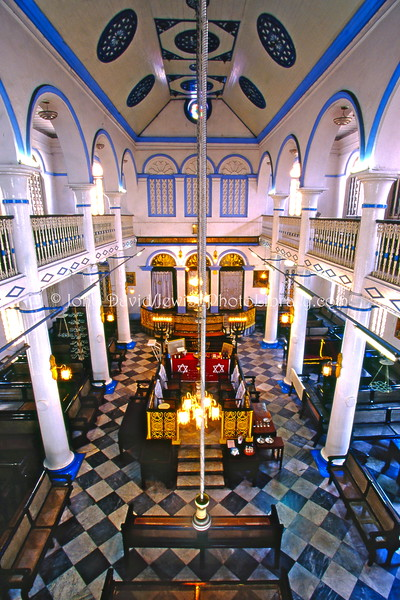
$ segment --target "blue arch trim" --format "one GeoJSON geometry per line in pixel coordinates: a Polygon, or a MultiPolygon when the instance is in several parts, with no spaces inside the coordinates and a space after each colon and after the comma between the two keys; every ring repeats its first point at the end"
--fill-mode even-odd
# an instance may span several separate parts
{"type": "Polygon", "coordinates": [[[19,7],[64,59],[67,63],[99,99],[105,107],[133,139],[137,140],[137,136],[133,130],[117,110],[106,94],[94,79],[50,22],[33,0],[14,0],[19,7]]]}
{"type": "Polygon", "coordinates": [[[145,169],[146,169],[148,163],[155,158],[160,157],[166,158],[171,161],[174,165],[176,169],[176,173],[169,175],[175,175],[179,172],[179,168],[177,162],[170,155],[162,153],[157,153],[147,158],[143,166],[142,173],[146,174],[145,175],[145,176],[150,175],[145,173],[145,169]]]}
{"type": "Polygon", "coordinates": [[[42,155],[39,149],[35,147],[32,147],[32,152],[35,152],[38,156],[42,165],[42,170],[44,174],[56,177],[67,177],[68,174],[65,172],[61,172],[59,173],[55,172],[51,172],[46,169],[45,163],[42,155]]]}
{"type": "Polygon", "coordinates": [[[295,144],[298,151],[299,159],[300,162],[300,150],[298,141],[295,135],[289,133],[283,141],[279,149],[277,157],[275,171],[273,175],[272,180],[271,190],[275,190],[276,180],[280,158],[284,148],[289,140],[294,140],[295,144]]]}
{"type": "Polygon", "coordinates": [[[274,170],[273,165],[272,158],[269,151],[265,151],[262,155],[259,162],[257,172],[257,181],[259,178],[261,166],[267,156],[270,162],[270,163],[271,177],[273,182],[273,178],[274,170]]]}
{"type": "Polygon", "coordinates": [[[400,62],[394,72],[383,94],[373,121],[368,141],[366,148],[365,157],[368,158],[372,154],[376,141],[379,127],[382,117],[395,87],[400,76],[400,62]]]}
{"type": "Polygon", "coordinates": [[[3,83],[0,78],[0,95],[4,103],[11,125],[14,135],[15,140],[17,145],[18,151],[23,155],[25,154],[25,150],[22,135],[9,97],[3,83]]]}
{"type": "Polygon", "coordinates": [[[134,158],[133,154],[131,150],[127,148],[128,149],[125,149],[122,155],[121,164],[121,181],[124,174],[123,171],[123,161],[126,155],[129,155],[132,161],[134,168],[135,172],[136,180],[137,181],[138,174],[136,162],[134,158]]]}
{"type": "Polygon", "coordinates": [[[223,257],[229,254],[234,253],[239,255],[243,258],[245,267],[249,267],[249,260],[245,253],[245,252],[242,251],[235,247],[234,251],[233,249],[230,250],[228,249],[221,253],[222,254],[218,257],[218,261],[219,267],[221,261],[223,257]]]}
{"type": "Polygon", "coordinates": [[[68,98],[58,89],[50,85],[44,85],[37,88],[36,89],[33,94],[29,105],[27,118],[26,145],[28,156],[31,152],[30,137],[31,128],[30,127],[33,117],[33,110],[40,96],[46,93],[51,93],[59,97],[66,105],[76,125],[82,144],[86,160],[88,175],[88,181],[92,182],[93,179],[89,154],[85,138],[78,118],[68,98]]]}
{"type": "Polygon", "coordinates": [[[119,187],[122,187],[122,179],[121,172],[119,166],[117,154],[111,137],[107,131],[103,129],[98,129],[95,134],[92,146],[92,157],[94,157],[95,148],[96,140],[100,135],[104,135],[107,139],[110,145],[114,158],[118,179],[119,187]]]}
{"type": "Polygon", "coordinates": [[[307,164],[311,146],[317,130],[319,123],[329,107],[336,101],[346,99],[351,104],[356,115],[359,127],[359,133],[360,147],[359,149],[361,161],[364,157],[365,151],[365,131],[363,119],[360,107],[354,95],[345,90],[336,93],[328,99],[320,110],[315,121],[308,140],[303,163],[303,166],[300,178],[300,186],[304,186],[304,179],[307,168],[307,164]]]}
{"type": "Polygon", "coordinates": [[[221,166],[227,159],[232,158],[239,158],[243,160],[249,166],[250,172],[249,174],[241,175],[243,176],[254,175],[254,172],[251,164],[249,160],[244,156],[240,154],[235,153],[233,154],[227,155],[223,157],[217,166],[216,173],[220,174],[220,170],[221,166]]]}

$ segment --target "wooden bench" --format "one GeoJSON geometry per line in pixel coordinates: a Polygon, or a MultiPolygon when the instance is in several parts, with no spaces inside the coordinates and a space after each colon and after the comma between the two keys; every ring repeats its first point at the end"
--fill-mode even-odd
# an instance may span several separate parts
{"type": "Polygon", "coordinates": [[[4,532],[0,541],[0,586],[2,590],[17,589],[21,590],[22,598],[27,599],[29,591],[33,584],[41,562],[52,542],[53,533],[59,522],[63,511],[69,500],[72,489],[72,483],[66,479],[62,482],[52,482],[47,472],[44,471],[26,502],[4,532]]]}
{"type": "Polygon", "coordinates": [[[351,451],[345,456],[330,456],[328,460],[329,483],[334,483],[347,510],[347,515],[351,516],[368,551],[368,565],[372,565],[376,557],[376,550],[381,549],[387,549],[386,565],[389,565],[394,553],[400,546],[400,517],[397,513],[373,476],[357,459],[351,451]],[[334,464],[338,460],[343,464],[334,464]]]}
{"type": "MultiPolygon", "coordinates": [[[[87,433],[94,428],[98,412],[99,406],[103,399],[104,393],[104,387],[93,387],[89,378],[86,378],[85,380],[72,397],[65,411],[67,428],[69,431],[72,443],[75,448],[87,443],[87,433]]],[[[103,384],[106,382],[102,381],[97,383],[103,384]]]]}
{"type": "Polygon", "coordinates": [[[200,561],[204,564],[204,550],[212,548],[274,548],[274,567],[279,568],[281,543],[283,527],[279,520],[275,505],[271,505],[271,514],[267,516],[250,515],[246,516],[212,516],[210,527],[205,531],[197,531],[192,524],[192,518],[188,516],[137,516],[133,510],[133,505],[129,505],[125,521],[121,526],[125,559],[128,559],[130,548],[192,548],[200,550],[200,561]]]}
{"type": "Polygon", "coordinates": [[[224,581],[200,582],[156,581],[115,581],[113,577],[113,571],[111,567],[107,572],[100,600],[133,600],[143,596],[149,600],[169,596],[173,598],[185,598],[191,600],[205,600],[209,598],[246,598],[250,597],[254,598],[267,599],[294,600],[290,587],[286,570],[282,569],[279,579],[248,581],[224,581]]]}
{"type": "Polygon", "coordinates": [[[253,402],[259,402],[260,393],[256,388],[255,381],[256,377],[257,376],[253,375],[248,374],[250,375],[243,375],[243,378],[245,382],[247,392],[249,393],[250,399],[253,402]]]}

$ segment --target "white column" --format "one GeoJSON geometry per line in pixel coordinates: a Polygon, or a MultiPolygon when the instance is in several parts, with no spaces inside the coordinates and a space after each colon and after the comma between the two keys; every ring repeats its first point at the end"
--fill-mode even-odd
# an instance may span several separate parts
{"type": "MultiPolygon", "coordinates": [[[[99,285],[97,284],[92,287],[85,299],[87,325],[88,329],[93,381],[105,381],[107,394],[113,392],[118,382],[112,380],[109,374],[106,344],[104,332],[104,327],[101,318],[101,297],[99,285]]],[[[74,184],[70,186],[74,193],[76,200],[77,213],[83,213],[85,244],[90,256],[90,264],[85,272],[86,274],[83,278],[83,290],[98,281],[99,278],[97,270],[95,245],[91,209],[91,198],[94,190],[94,186],[90,184],[74,184]]]]}
{"type": "Polygon", "coordinates": [[[51,349],[46,321],[35,327],[45,316],[37,264],[34,240],[30,219],[30,207],[28,197],[28,179],[35,170],[22,166],[0,166],[0,184],[2,199],[8,214],[13,216],[13,232],[18,270],[25,275],[27,280],[27,288],[30,294],[20,305],[25,331],[34,327],[25,337],[28,346],[27,355],[38,418],[45,454],[44,466],[52,471],[67,470],[76,474],[81,462],[76,460],[69,447],[57,384],[53,378],[50,368],[51,349]]]}
{"type": "Polygon", "coordinates": [[[114,214],[114,218],[116,239],[118,246],[118,256],[121,258],[113,258],[109,260],[110,266],[114,269],[112,273],[112,280],[117,301],[116,305],[117,319],[117,328],[118,336],[117,343],[123,345],[128,349],[133,346],[130,329],[129,314],[126,291],[126,275],[125,266],[123,258],[123,246],[121,216],[121,192],[106,192],[110,202],[110,209],[114,214]]]}
{"type": "MultiPolygon", "coordinates": [[[[290,340],[288,354],[286,375],[284,381],[287,385],[291,385],[291,369],[300,374],[303,368],[304,352],[306,327],[309,302],[304,293],[299,287],[295,285],[294,296],[294,316],[291,328],[290,340]]],[[[302,274],[305,274],[304,263],[304,259],[308,248],[310,235],[310,218],[314,217],[317,210],[317,204],[319,196],[325,190],[312,188],[301,188],[302,200],[300,231],[297,274],[300,276],[295,278],[299,283],[303,283],[302,274]]]]}
{"type": "Polygon", "coordinates": [[[212,265],[211,269],[210,292],[210,313],[218,313],[219,309],[219,296],[218,298],[219,290],[219,277],[220,265],[212,265]]]}
{"type": "Polygon", "coordinates": [[[182,264],[181,266],[175,266],[176,275],[177,289],[177,314],[181,314],[186,312],[186,308],[185,285],[185,268],[182,264]]]}
{"type": "MultiPolygon", "coordinates": [[[[266,312],[265,329],[264,338],[261,347],[266,348],[277,347],[277,331],[279,307],[280,282],[281,276],[279,271],[272,268],[269,273],[270,277],[269,282],[269,292],[266,312]]],[[[272,265],[276,264],[279,269],[281,262],[273,262],[278,256],[276,252],[279,230],[279,217],[284,214],[284,205],[287,198],[287,194],[269,194],[274,203],[272,225],[272,232],[270,256],[272,260],[272,265]]]]}
{"type": "MultiPolygon", "coordinates": [[[[348,310],[347,314],[361,324],[368,327],[370,311],[357,309],[368,309],[369,305],[361,296],[365,277],[373,270],[377,245],[377,220],[383,219],[390,187],[396,179],[396,175],[392,173],[365,171],[357,174],[364,187],[364,200],[355,256],[354,275],[350,305],[354,306],[356,310],[348,310]]],[[[349,449],[365,348],[365,339],[361,332],[350,321],[346,321],[342,345],[342,369],[336,384],[326,442],[325,446],[320,452],[325,461],[331,455],[345,455],[349,449]]]]}

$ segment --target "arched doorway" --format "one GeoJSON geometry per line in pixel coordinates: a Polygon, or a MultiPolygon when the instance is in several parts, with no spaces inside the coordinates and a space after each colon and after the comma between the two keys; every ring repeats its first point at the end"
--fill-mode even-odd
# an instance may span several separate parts
{"type": "Polygon", "coordinates": [[[238,310],[242,309],[243,305],[244,279],[244,259],[238,254],[233,252],[223,256],[220,262],[221,269],[219,275],[219,306],[220,310],[238,310]]]}
{"type": "Polygon", "coordinates": [[[155,256],[151,263],[152,268],[151,277],[151,301],[153,309],[170,309],[174,307],[176,303],[176,280],[175,269],[176,263],[174,258],[170,255],[166,253],[160,253],[155,256]]]}
{"type": "MultiPolygon", "coordinates": [[[[186,295],[186,299],[191,296],[198,296],[198,284],[197,280],[198,272],[198,257],[196,252],[187,259],[185,267],[186,271],[185,289],[186,295]]],[[[206,282],[206,294],[210,294],[210,268],[211,264],[210,259],[206,256],[207,281],[206,282]]],[[[195,310],[198,306],[196,303],[186,300],[186,310],[195,310]]]]}

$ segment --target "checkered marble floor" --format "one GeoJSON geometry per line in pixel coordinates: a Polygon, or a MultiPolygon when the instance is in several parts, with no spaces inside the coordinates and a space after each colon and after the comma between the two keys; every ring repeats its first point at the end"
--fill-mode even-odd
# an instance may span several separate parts
{"type": "MultiPolygon", "coordinates": [[[[277,432],[285,441],[283,468],[280,472],[274,462],[266,463],[255,488],[246,480],[241,480],[235,489],[210,490],[210,515],[264,514],[269,512],[271,504],[276,504],[280,519],[285,527],[280,565],[287,569],[294,599],[311,600],[400,599],[400,551],[394,557],[394,567],[367,566],[365,548],[352,522],[345,519],[345,509],[334,488],[319,472],[311,454],[313,431],[299,416],[299,401],[282,393],[278,383],[283,377],[281,366],[282,350],[261,350],[262,334],[257,332],[239,341],[239,355],[244,372],[257,374],[256,384],[273,417],[277,432]]],[[[29,596],[35,600],[99,600],[107,567],[114,566],[115,578],[198,580],[199,576],[199,559],[197,550],[148,549],[133,551],[128,567],[124,562],[120,526],[125,517],[128,503],[133,503],[137,514],[193,515],[195,490],[170,490],[155,482],[142,491],[139,464],[126,452],[120,457],[117,442],[117,433],[129,398],[136,389],[135,379],[150,377],[157,364],[147,344],[147,336],[140,332],[133,336],[136,344],[124,364],[122,373],[113,376],[119,383],[114,394],[106,396],[106,402],[101,406],[96,428],[89,434],[91,442],[78,451],[85,453],[85,459],[75,481],[71,503],[64,513],[56,534],[56,544],[48,552],[29,596]]],[[[274,578],[278,574],[273,568],[273,558],[270,550],[241,550],[230,549],[208,551],[206,562],[209,579],[257,579],[274,578]]],[[[367,454],[367,463],[399,509],[400,491],[395,482],[397,466],[392,466],[385,475],[378,475],[384,459],[385,446],[372,447],[368,444],[359,444],[358,449],[367,454]]]]}

